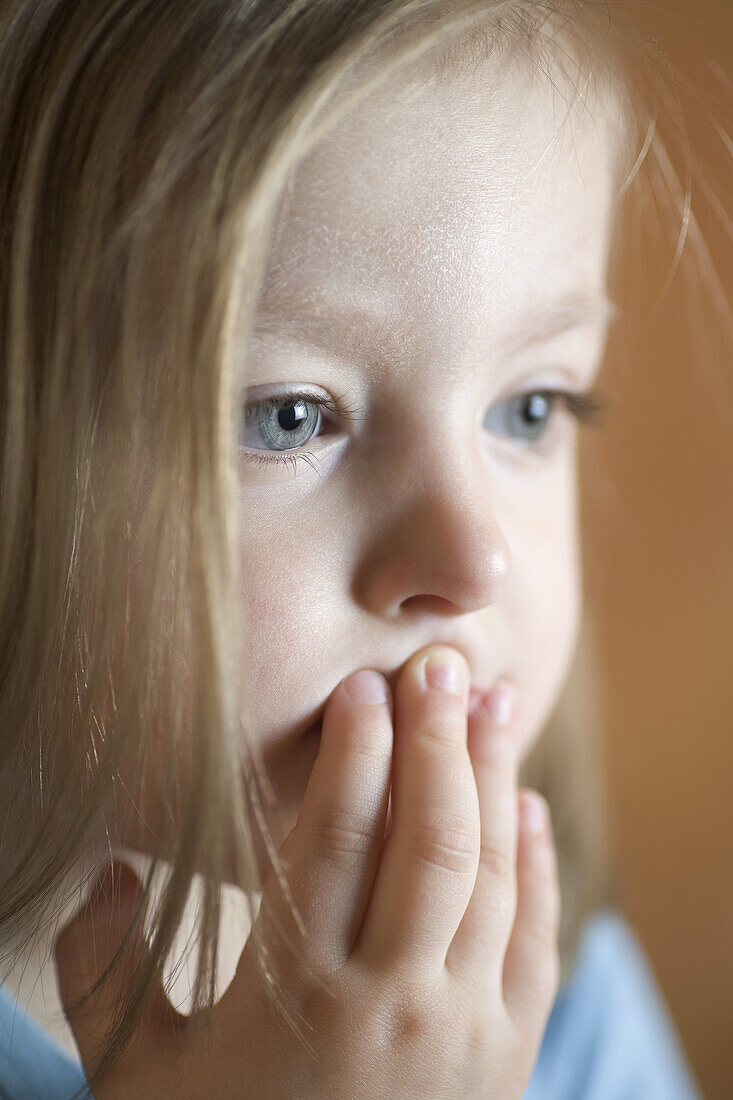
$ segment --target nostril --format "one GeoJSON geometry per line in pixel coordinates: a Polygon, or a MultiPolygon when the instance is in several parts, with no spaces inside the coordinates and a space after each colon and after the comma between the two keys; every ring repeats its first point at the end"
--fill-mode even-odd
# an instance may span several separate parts
{"type": "Polygon", "coordinates": [[[417,614],[429,613],[439,617],[456,615],[456,604],[446,597],[427,593],[423,594],[415,594],[405,598],[401,604],[401,608],[408,611],[412,610],[417,614]]]}

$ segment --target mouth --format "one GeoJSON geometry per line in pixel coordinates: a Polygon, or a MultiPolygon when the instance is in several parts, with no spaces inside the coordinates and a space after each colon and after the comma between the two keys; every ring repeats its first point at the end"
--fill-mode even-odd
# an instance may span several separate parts
{"type": "MultiPolygon", "coordinates": [[[[469,715],[473,712],[482,698],[487,695],[490,689],[486,688],[470,686],[467,708],[469,715]]],[[[320,712],[316,720],[307,728],[303,736],[308,738],[316,736],[320,739],[322,731],[323,715],[326,704],[325,702],[319,710],[320,712]]]]}

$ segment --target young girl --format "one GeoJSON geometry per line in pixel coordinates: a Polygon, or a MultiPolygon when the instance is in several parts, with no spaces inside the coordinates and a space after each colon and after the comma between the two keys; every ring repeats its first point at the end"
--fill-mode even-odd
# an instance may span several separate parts
{"type": "Polygon", "coordinates": [[[314,1097],[693,1098],[697,1093],[650,971],[604,875],[602,829],[582,808],[598,802],[585,700],[592,663],[582,625],[576,477],[577,427],[601,409],[596,383],[612,316],[613,246],[624,199],[635,193],[644,160],[661,155],[655,128],[634,111],[636,38],[612,5],[531,0],[189,0],[6,0],[0,11],[0,331],[2,335],[0,617],[3,829],[0,906],[8,984],[0,993],[0,1094],[4,1097],[314,1097]],[[199,957],[187,1014],[163,981],[195,882],[202,890],[193,925],[199,957]],[[228,889],[249,900],[246,945],[221,952],[228,889]],[[49,997],[48,1035],[15,1002],[23,968],[49,997]]]}

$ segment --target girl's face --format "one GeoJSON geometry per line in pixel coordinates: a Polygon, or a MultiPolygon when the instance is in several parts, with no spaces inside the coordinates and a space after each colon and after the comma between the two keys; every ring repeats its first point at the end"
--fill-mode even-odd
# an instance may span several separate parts
{"type": "MultiPolygon", "coordinates": [[[[558,72],[550,79],[521,59],[494,61],[475,74],[452,75],[441,83],[407,85],[401,77],[364,101],[301,165],[274,238],[242,380],[239,476],[241,559],[245,596],[241,625],[249,648],[253,689],[251,720],[277,800],[268,822],[277,847],[294,825],[318,751],[322,711],[340,679],[359,668],[379,669],[394,686],[405,661],[428,643],[448,642],[468,658],[473,686],[487,691],[500,677],[515,682],[521,699],[515,728],[525,756],[553,709],[576,646],[580,609],[576,479],[577,425],[560,399],[543,399],[538,390],[587,390],[599,371],[610,309],[604,290],[614,189],[615,149],[608,113],[599,101],[586,111],[558,72]],[[262,403],[289,395],[278,407],[262,403]]],[[[149,832],[124,842],[149,850],[149,832]]],[[[267,872],[266,848],[257,838],[261,875],[267,872]]]]}
{"type": "Polygon", "coordinates": [[[576,500],[576,423],[560,401],[520,400],[544,388],[581,392],[593,385],[600,363],[610,311],[604,295],[615,166],[610,116],[600,103],[585,111],[556,72],[551,80],[525,62],[506,59],[428,86],[410,87],[402,79],[362,104],[302,164],[275,237],[247,360],[240,440],[241,545],[254,698],[253,724],[277,795],[280,818],[271,823],[278,844],[294,824],[319,746],[319,722],[327,699],[342,677],[359,668],[379,669],[394,686],[403,663],[419,648],[436,641],[456,646],[469,659],[473,687],[488,689],[502,676],[520,689],[519,737],[525,755],[550,715],[571,662],[579,624],[580,592],[576,500]],[[302,390],[311,396],[279,408],[258,403],[302,390]],[[311,403],[315,397],[333,402],[334,411],[311,403]]]}

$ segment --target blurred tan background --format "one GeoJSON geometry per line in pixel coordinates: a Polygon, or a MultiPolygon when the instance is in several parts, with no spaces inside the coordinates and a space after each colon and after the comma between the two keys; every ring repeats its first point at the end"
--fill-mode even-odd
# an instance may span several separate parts
{"type": "MultiPolygon", "coordinates": [[[[693,1073],[708,1100],[728,1100],[733,1094],[733,365],[730,341],[712,315],[692,310],[684,286],[694,275],[692,259],[683,253],[683,263],[659,309],[646,319],[646,330],[612,355],[600,385],[616,395],[617,404],[605,427],[582,434],[586,591],[595,608],[601,661],[608,670],[604,751],[611,818],[611,838],[625,913],[637,933],[671,1013],[693,1073]]],[[[729,0],[678,0],[659,6],[682,17],[677,27],[731,78],[733,3],[729,0]]],[[[733,286],[731,243],[708,199],[693,187],[692,210],[705,236],[729,300],[733,286]]],[[[645,279],[645,309],[663,284],[674,252],[646,243],[632,278],[645,279]]],[[[695,133],[696,149],[712,160],[716,182],[731,181],[730,149],[711,134],[695,133]]],[[[733,194],[717,195],[733,217],[733,194]]],[[[730,127],[730,100],[720,114],[730,127]]]]}

